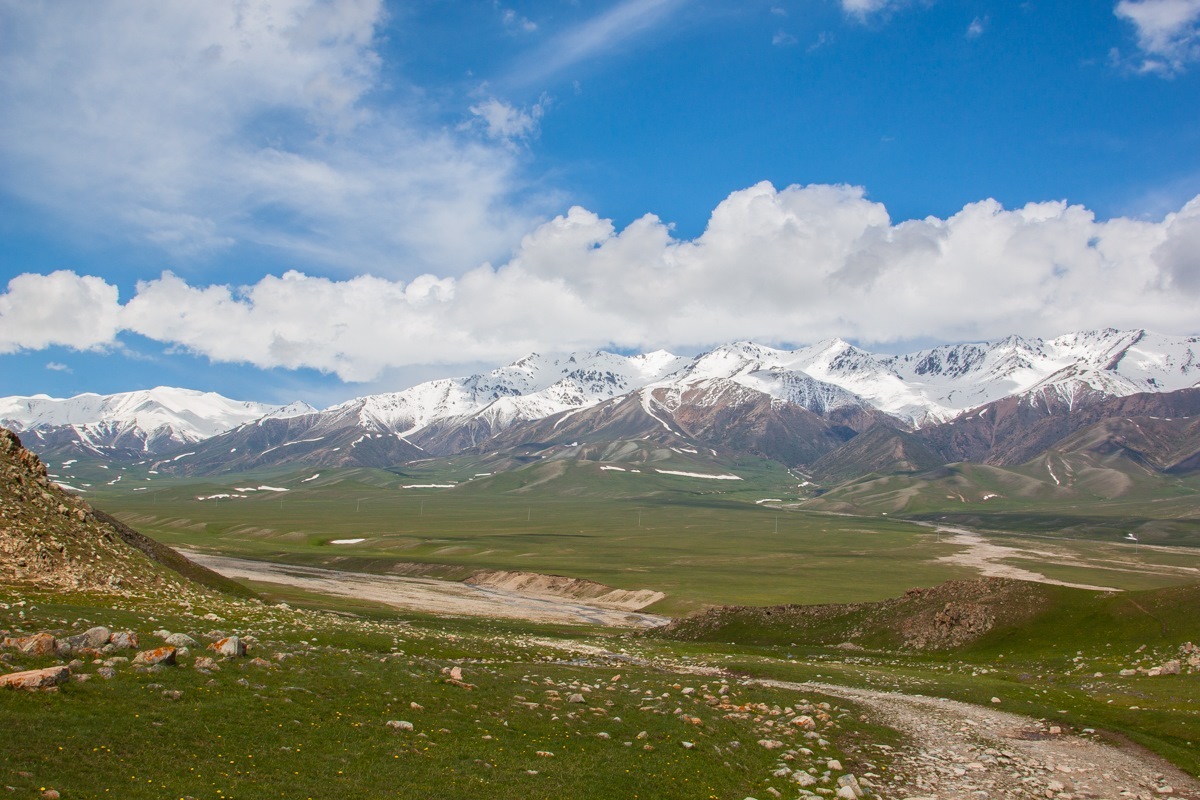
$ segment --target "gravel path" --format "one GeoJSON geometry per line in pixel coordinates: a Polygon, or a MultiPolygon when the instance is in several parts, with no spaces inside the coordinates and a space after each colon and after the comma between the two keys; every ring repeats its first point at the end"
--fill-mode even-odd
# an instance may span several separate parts
{"type": "Polygon", "coordinates": [[[883,798],[954,800],[969,798],[984,800],[1043,798],[1063,800],[1136,798],[1140,800],[1168,797],[1200,799],[1200,782],[1153,755],[1130,747],[1118,748],[1086,735],[1052,732],[1051,724],[994,709],[939,698],[874,691],[820,683],[798,683],[758,680],[761,685],[800,691],[816,691],[855,702],[869,710],[878,722],[907,734],[912,744],[894,751],[895,760],[892,778],[875,780],[883,798]]]}

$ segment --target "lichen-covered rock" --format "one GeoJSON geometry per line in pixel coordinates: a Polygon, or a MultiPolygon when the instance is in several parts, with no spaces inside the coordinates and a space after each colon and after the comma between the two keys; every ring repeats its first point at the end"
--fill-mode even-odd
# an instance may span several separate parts
{"type": "Polygon", "coordinates": [[[247,650],[246,644],[236,636],[229,636],[217,640],[207,647],[225,657],[245,657],[247,650]]]}
{"type": "Polygon", "coordinates": [[[176,662],[176,648],[169,646],[157,648],[140,652],[136,655],[132,663],[136,665],[151,666],[160,664],[165,665],[174,665],[176,662]]]}
{"type": "Polygon", "coordinates": [[[139,640],[137,634],[131,631],[112,632],[109,642],[115,649],[135,649],[139,647],[139,640]]]}
{"type": "Polygon", "coordinates": [[[37,656],[52,654],[57,652],[57,641],[55,637],[46,633],[39,633],[28,636],[14,638],[6,637],[0,644],[4,647],[16,649],[23,654],[37,656]]]}
{"type": "Polygon", "coordinates": [[[70,669],[66,666],[58,666],[42,669],[30,670],[0,675],[0,688],[8,688],[21,689],[33,691],[57,686],[68,681],[70,677],[70,669]]]}

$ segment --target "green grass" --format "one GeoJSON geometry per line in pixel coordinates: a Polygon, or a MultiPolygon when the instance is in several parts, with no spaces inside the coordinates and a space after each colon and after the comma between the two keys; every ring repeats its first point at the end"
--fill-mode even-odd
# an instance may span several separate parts
{"type": "MultiPolygon", "coordinates": [[[[716,481],[659,474],[605,471],[595,462],[538,462],[527,468],[486,476],[487,464],[471,459],[450,459],[407,467],[403,474],[379,470],[318,470],[299,472],[275,472],[205,481],[154,476],[147,491],[132,491],[133,480],[99,490],[89,499],[160,542],[246,557],[365,571],[390,572],[397,563],[416,564],[409,572],[459,580],[478,568],[521,570],[586,578],[619,588],[659,590],[669,597],[649,610],[676,615],[709,604],[826,603],[884,599],[911,588],[974,575],[973,570],[938,560],[955,551],[925,530],[886,516],[850,516],[777,508],[756,501],[772,498],[795,500],[796,482],[774,462],[747,459],[720,467],[746,480],[716,481]],[[260,485],[287,487],[287,492],[255,491],[243,499],[197,500],[260,485]],[[358,538],[363,543],[334,546],[333,540],[358,538]],[[452,489],[402,487],[451,483],[452,489]]],[[[1155,565],[1194,566],[1194,558],[1143,548],[1126,572],[1109,562],[1124,550],[1094,550],[1093,539],[1075,529],[1051,532],[1051,520],[1030,512],[1015,518],[923,514],[952,522],[1011,524],[1014,529],[1050,538],[1074,559],[1070,567],[1043,565],[1055,578],[1128,589],[1148,588],[1190,580],[1184,572],[1154,574],[1155,565]]],[[[1087,534],[1120,546],[1121,517],[1094,517],[1109,526],[1087,534]]],[[[1187,526],[1187,521],[1159,521],[1163,525],[1187,526]]]]}
{"type": "MultiPolygon", "coordinates": [[[[211,627],[257,637],[251,655],[294,654],[273,669],[229,660],[211,677],[184,666],[140,675],[123,666],[115,678],[67,684],[54,694],[0,691],[0,782],[26,797],[51,786],[67,797],[163,798],[376,797],[612,798],[743,798],[779,781],[770,777],[779,755],[754,744],[763,734],[760,723],[722,714],[700,698],[720,686],[720,680],[688,676],[696,695],[683,694],[680,676],[647,667],[578,656],[527,640],[512,625],[405,618],[358,619],[220,601],[192,612],[101,598],[25,595],[23,606],[10,591],[0,590],[10,608],[0,612],[0,629],[79,630],[94,622],[137,630],[145,647],[157,626],[201,635],[211,627]],[[447,683],[443,669],[458,664],[473,690],[447,683]],[[391,719],[411,721],[415,730],[395,733],[384,724],[391,719]],[[673,712],[677,706],[703,722],[695,726],[673,712]],[[585,705],[565,702],[570,692],[585,692],[585,705]],[[200,613],[212,609],[222,620],[201,620],[200,613]]],[[[736,701],[786,706],[799,700],[793,692],[732,685],[736,701]]],[[[820,758],[841,758],[852,769],[859,758],[834,742],[820,758]]],[[[870,729],[846,724],[837,736],[870,738],[870,729]]],[[[24,667],[52,662],[45,658],[25,660],[24,667]]],[[[522,632],[545,634],[543,627],[522,632]]]]}
{"type": "MultiPolygon", "coordinates": [[[[466,568],[486,567],[572,575],[623,588],[650,588],[668,593],[668,600],[655,610],[672,614],[708,603],[755,603],[877,599],[915,585],[928,585],[969,574],[967,570],[938,563],[927,533],[904,523],[780,511],[730,496],[710,481],[669,478],[686,488],[652,496],[601,498],[548,493],[514,494],[502,489],[397,489],[412,478],[356,471],[341,478],[302,484],[295,477],[272,484],[265,478],[233,480],[232,485],[289,485],[288,493],[257,492],[242,500],[198,501],[195,497],[230,492],[229,484],[175,482],[150,492],[111,494],[93,500],[137,529],[164,543],[263,559],[381,571],[397,561],[466,568]],[[360,545],[330,545],[331,540],[366,538],[360,545]],[[872,581],[846,580],[869,569],[872,581]]],[[[437,475],[419,482],[438,482],[437,475]]]]}

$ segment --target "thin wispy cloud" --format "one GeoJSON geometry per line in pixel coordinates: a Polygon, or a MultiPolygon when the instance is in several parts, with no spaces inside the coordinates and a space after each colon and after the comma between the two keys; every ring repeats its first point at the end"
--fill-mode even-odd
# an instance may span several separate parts
{"type": "Polygon", "coordinates": [[[1200,60],[1200,0],[1121,0],[1114,9],[1114,13],[1134,26],[1142,58],[1137,67],[1140,71],[1168,76],[1182,72],[1191,64],[1200,60]]]}
{"type": "Polygon", "coordinates": [[[903,4],[904,0],[841,0],[841,5],[844,11],[849,15],[863,21],[874,15],[903,4]]]}
{"type": "Polygon", "coordinates": [[[520,62],[508,78],[509,83],[520,85],[537,84],[582,62],[600,58],[625,46],[632,40],[660,26],[675,12],[687,4],[688,0],[624,0],[608,10],[555,36],[520,62]]]}
{"type": "Polygon", "coordinates": [[[473,122],[478,124],[489,138],[511,142],[521,142],[536,138],[549,101],[544,95],[541,100],[527,109],[519,108],[492,97],[468,108],[474,118],[473,122]]]}
{"type": "Polygon", "coordinates": [[[403,94],[381,107],[371,95],[384,84],[376,38],[387,16],[381,0],[239,0],[156,4],[152,16],[139,3],[1,4],[0,26],[6,33],[0,67],[0,189],[93,233],[158,248],[175,262],[214,258],[238,244],[277,251],[282,259],[346,270],[368,269],[393,274],[452,264],[458,271],[506,254],[537,217],[512,200],[520,166],[507,142],[490,135],[495,128],[447,131],[428,122],[418,93],[403,94]]]}

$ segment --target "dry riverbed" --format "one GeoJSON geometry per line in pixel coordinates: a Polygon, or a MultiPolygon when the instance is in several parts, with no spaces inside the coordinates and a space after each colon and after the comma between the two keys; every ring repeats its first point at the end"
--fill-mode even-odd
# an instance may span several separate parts
{"type": "Polygon", "coordinates": [[[291,586],[312,592],[378,602],[397,608],[445,615],[495,617],[554,623],[593,624],[614,627],[652,627],[668,623],[667,617],[576,602],[569,598],[555,598],[544,593],[524,594],[501,588],[427,578],[383,575],[282,564],[181,550],[186,557],[230,579],[291,586]]]}

